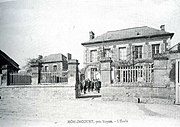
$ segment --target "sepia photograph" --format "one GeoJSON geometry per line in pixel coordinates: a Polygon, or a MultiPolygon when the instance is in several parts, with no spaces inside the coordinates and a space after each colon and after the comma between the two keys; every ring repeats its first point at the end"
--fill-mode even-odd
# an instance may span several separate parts
{"type": "Polygon", "coordinates": [[[0,0],[0,127],[137,127],[180,127],[180,0],[0,0]]]}

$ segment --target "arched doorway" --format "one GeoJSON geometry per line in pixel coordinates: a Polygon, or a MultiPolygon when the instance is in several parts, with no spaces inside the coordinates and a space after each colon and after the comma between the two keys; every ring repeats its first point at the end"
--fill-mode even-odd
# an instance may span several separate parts
{"type": "Polygon", "coordinates": [[[81,70],[81,75],[79,86],[80,89],[79,93],[80,93],[78,98],[83,98],[94,97],[92,98],[97,97],[101,97],[101,94],[99,86],[101,86],[100,75],[100,68],[98,64],[96,65],[90,64],[92,65],[87,65],[86,67],[81,70]]]}

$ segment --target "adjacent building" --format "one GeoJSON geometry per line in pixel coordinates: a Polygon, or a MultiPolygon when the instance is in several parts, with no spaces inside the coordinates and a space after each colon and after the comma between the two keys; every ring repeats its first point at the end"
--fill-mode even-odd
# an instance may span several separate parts
{"type": "Polygon", "coordinates": [[[34,62],[31,66],[32,70],[32,74],[34,74],[38,73],[39,77],[39,83],[53,83],[66,82],[67,80],[68,61],[69,60],[71,59],[71,54],[69,54],[68,52],[67,57],[64,55],[60,53],[56,53],[58,54],[51,54],[47,56],[43,57],[44,56],[39,56],[38,60],[34,62]],[[40,67],[39,68],[37,73],[36,67],[40,67]]]}
{"type": "Polygon", "coordinates": [[[68,68],[67,57],[60,53],[56,54],[51,54],[47,56],[45,56],[45,57],[41,59],[42,65],[42,72],[57,72],[62,73],[62,71],[66,71],[68,68]]]}
{"type": "Polygon", "coordinates": [[[18,63],[16,62],[5,53],[4,52],[0,50],[0,85],[6,85],[4,86],[9,85],[10,85],[10,74],[15,73],[17,73],[20,69],[18,63]]]}

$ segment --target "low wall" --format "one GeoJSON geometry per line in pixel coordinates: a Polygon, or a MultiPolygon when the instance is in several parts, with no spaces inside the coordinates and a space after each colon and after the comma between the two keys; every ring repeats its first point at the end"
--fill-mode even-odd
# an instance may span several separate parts
{"type": "Polygon", "coordinates": [[[166,104],[174,104],[175,98],[175,89],[174,87],[170,88],[162,87],[154,87],[156,88],[148,87],[120,87],[122,86],[117,87],[113,86],[108,86],[110,87],[103,87],[101,88],[102,100],[109,101],[125,101],[138,103],[138,97],[141,104],[142,103],[149,103],[166,104]]]}
{"type": "Polygon", "coordinates": [[[12,86],[0,87],[0,93],[1,99],[6,99],[10,98],[19,99],[36,99],[42,101],[50,101],[56,99],[61,99],[59,100],[68,99],[75,99],[75,87],[67,84],[63,84],[59,85],[30,85],[24,86],[26,85],[16,86],[12,86]]]}

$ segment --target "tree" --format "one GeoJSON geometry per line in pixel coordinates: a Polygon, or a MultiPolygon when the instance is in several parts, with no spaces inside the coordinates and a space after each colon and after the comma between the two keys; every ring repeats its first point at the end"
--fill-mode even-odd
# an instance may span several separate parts
{"type": "Polygon", "coordinates": [[[37,63],[41,63],[41,59],[44,58],[40,55],[36,58],[28,58],[25,66],[23,66],[23,70],[24,69],[26,73],[31,73],[32,71],[31,65],[37,63]]]}

